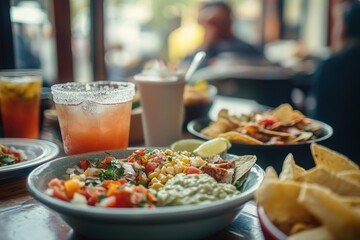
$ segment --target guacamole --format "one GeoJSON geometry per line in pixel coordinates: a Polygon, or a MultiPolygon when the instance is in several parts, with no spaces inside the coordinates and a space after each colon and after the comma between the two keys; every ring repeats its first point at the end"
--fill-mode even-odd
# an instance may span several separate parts
{"type": "Polygon", "coordinates": [[[178,174],[171,179],[160,189],[153,193],[157,196],[158,206],[167,206],[184,205],[197,204],[206,202],[210,202],[222,199],[229,198],[236,195],[240,193],[235,186],[231,184],[219,183],[212,177],[206,174],[178,174]]]}

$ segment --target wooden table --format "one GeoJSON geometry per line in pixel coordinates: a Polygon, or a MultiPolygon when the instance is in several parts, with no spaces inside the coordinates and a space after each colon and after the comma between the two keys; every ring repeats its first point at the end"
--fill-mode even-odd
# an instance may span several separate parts
{"type": "MultiPolygon", "coordinates": [[[[26,181],[27,175],[31,169],[29,169],[12,178],[0,180],[0,240],[13,240],[44,239],[48,240],[67,239],[83,239],[77,236],[71,228],[57,214],[46,207],[32,197],[27,190],[26,185],[26,181]]],[[[252,200],[246,204],[237,217],[228,227],[206,240],[229,240],[252,239],[263,239],[263,238],[256,212],[255,202],[252,200]]],[[[225,107],[232,103],[230,98],[220,98],[216,102],[214,112],[218,108],[223,107],[222,103],[226,103],[225,107]],[[222,102],[221,99],[226,100],[222,102]]],[[[233,104],[244,104],[245,102],[234,100],[233,104]]],[[[249,105],[256,108],[256,103],[255,105],[249,105]]],[[[254,102],[248,102],[246,103],[254,104],[254,102]]]]}

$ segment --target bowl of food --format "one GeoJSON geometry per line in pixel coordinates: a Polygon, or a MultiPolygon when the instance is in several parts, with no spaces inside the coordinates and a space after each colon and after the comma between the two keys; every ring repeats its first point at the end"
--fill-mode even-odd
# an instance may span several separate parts
{"type": "Polygon", "coordinates": [[[235,115],[230,115],[228,109],[221,109],[218,114],[218,119],[214,120],[204,119],[197,119],[190,121],[187,127],[188,131],[194,136],[198,138],[207,140],[218,137],[226,138],[233,144],[228,153],[241,155],[248,154],[253,154],[257,156],[257,163],[263,168],[272,165],[279,174],[282,167],[282,160],[286,157],[288,153],[292,153],[298,160],[298,164],[303,167],[308,168],[314,166],[309,149],[309,145],[314,142],[319,143],[325,141],[332,136],[333,132],[332,127],[323,122],[308,118],[300,112],[294,109],[288,104],[283,104],[274,109],[261,112],[252,112],[247,114],[235,115]]]}
{"type": "Polygon", "coordinates": [[[30,193],[39,201],[58,214],[73,228],[75,233],[86,238],[97,239],[118,239],[131,237],[131,239],[201,239],[216,233],[231,223],[236,217],[244,204],[253,198],[253,194],[263,179],[263,171],[255,162],[255,156],[238,156],[227,154],[225,158],[217,156],[212,157],[211,161],[187,151],[181,152],[174,152],[169,149],[125,149],[68,156],[53,160],[33,170],[28,177],[27,186],[30,193]],[[215,175],[219,172],[224,173],[220,176],[215,175]]]}
{"type": "Polygon", "coordinates": [[[345,156],[328,148],[313,142],[310,147],[315,165],[312,169],[305,169],[296,164],[296,158],[290,154],[283,161],[283,169],[279,175],[275,172],[274,168],[270,167],[266,168],[265,177],[255,194],[255,198],[257,202],[257,212],[261,228],[264,236],[266,240],[299,239],[359,239],[360,235],[360,212],[358,211],[360,204],[360,170],[358,165],[345,156]]]}
{"type": "Polygon", "coordinates": [[[191,85],[189,84],[185,85],[184,92],[184,104],[185,108],[184,123],[183,125],[185,130],[187,125],[191,120],[199,118],[208,118],[209,111],[213,104],[214,98],[217,93],[217,89],[214,85],[210,85],[205,81],[198,81],[191,85]]]}

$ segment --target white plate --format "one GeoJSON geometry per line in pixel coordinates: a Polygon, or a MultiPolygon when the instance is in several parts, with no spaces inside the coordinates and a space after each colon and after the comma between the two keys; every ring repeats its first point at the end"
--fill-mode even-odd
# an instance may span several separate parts
{"type": "Polygon", "coordinates": [[[43,140],[35,139],[13,138],[0,138],[0,144],[1,144],[23,150],[27,156],[28,160],[18,163],[7,166],[0,167],[0,179],[10,178],[17,175],[22,173],[25,169],[27,170],[37,166],[56,157],[59,153],[59,147],[55,144],[51,142],[43,140]]]}

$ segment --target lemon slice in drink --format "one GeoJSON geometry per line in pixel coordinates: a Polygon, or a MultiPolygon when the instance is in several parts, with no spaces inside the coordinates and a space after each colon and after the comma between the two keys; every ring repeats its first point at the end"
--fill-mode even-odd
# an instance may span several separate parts
{"type": "Polygon", "coordinates": [[[187,151],[192,152],[199,146],[203,143],[205,142],[205,141],[197,139],[184,139],[177,141],[170,145],[171,150],[176,151],[187,151]]]}
{"type": "Polygon", "coordinates": [[[231,144],[229,140],[224,138],[215,138],[205,142],[196,148],[193,152],[198,155],[202,157],[211,157],[217,155],[219,155],[227,151],[231,146],[231,144]]]}

